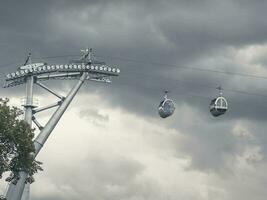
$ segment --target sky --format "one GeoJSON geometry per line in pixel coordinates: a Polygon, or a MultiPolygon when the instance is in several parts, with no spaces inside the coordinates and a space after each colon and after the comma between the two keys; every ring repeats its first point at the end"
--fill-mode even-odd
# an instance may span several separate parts
{"type": "MultiPolygon", "coordinates": [[[[44,171],[35,175],[36,182],[31,185],[31,200],[80,200],[84,199],[107,200],[236,200],[266,200],[267,170],[266,122],[267,78],[267,27],[266,16],[267,2],[263,0],[201,0],[153,0],[131,1],[127,0],[71,1],[64,0],[52,1],[0,1],[0,81],[4,84],[4,75],[13,71],[23,64],[28,53],[31,52],[33,62],[46,62],[50,64],[67,63],[76,56],[67,57],[64,55],[80,55],[80,50],[88,47],[93,48],[94,58],[121,69],[120,76],[112,79],[112,84],[89,82],[85,83],[48,140],[37,159],[43,162],[44,171]],[[228,99],[229,109],[226,114],[217,118],[212,117],[208,108],[210,101],[219,94],[215,87],[220,85],[224,88],[223,94],[228,99]],[[176,109],[173,116],[162,120],[158,115],[157,106],[162,99],[164,90],[170,90],[169,97],[175,101],[176,109]],[[195,68],[227,72],[228,74],[209,72],[195,68]],[[264,78],[234,75],[235,74],[247,74],[264,78]]],[[[1,97],[10,97],[10,104],[19,106],[25,92],[25,85],[12,88],[0,88],[1,97]]],[[[54,80],[45,84],[62,94],[66,94],[76,81],[54,80]]],[[[57,100],[52,96],[36,86],[35,97],[41,106],[57,100]]],[[[36,116],[43,125],[49,118],[52,112],[46,112],[36,116]]],[[[4,180],[0,180],[0,191],[4,192],[6,184],[4,180]]]]}

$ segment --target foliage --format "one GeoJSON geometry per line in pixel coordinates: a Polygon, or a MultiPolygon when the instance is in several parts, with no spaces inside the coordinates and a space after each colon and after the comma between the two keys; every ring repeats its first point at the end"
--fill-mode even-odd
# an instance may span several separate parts
{"type": "Polygon", "coordinates": [[[4,196],[0,195],[0,200],[6,200],[6,198],[4,196]]]}
{"type": "Polygon", "coordinates": [[[29,173],[29,176],[26,181],[30,183],[34,181],[33,175],[39,170],[43,169],[40,167],[41,163],[35,160],[33,156],[35,150],[34,145],[32,141],[34,136],[34,130],[23,120],[19,120],[18,118],[21,113],[21,110],[15,107],[10,107],[4,104],[0,104],[0,177],[1,179],[4,172],[10,171],[12,172],[11,176],[6,179],[6,180],[15,184],[19,178],[19,172],[22,171],[29,173]]]}

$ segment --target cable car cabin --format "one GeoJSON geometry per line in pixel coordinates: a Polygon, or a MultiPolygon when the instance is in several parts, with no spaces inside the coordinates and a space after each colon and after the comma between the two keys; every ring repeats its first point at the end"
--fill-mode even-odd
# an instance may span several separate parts
{"type": "Polygon", "coordinates": [[[172,100],[165,98],[160,104],[158,110],[158,112],[161,118],[166,118],[170,116],[174,113],[175,109],[175,106],[172,100]]]}
{"type": "Polygon", "coordinates": [[[211,114],[215,117],[219,116],[223,114],[227,111],[228,107],[228,105],[227,101],[224,97],[220,96],[221,97],[218,97],[212,100],[210,104],[210,110],[211,114]]]}

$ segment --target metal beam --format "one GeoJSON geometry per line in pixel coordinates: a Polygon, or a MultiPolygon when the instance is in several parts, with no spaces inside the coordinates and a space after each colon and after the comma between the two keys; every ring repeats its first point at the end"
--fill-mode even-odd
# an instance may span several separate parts
{"type": "Polygon", "coordinates": [[[36,109],[33,110],[33,112],[34,114],[45,110],[53,108],[60,105],[60,103],[61,105],[63,101],[59,101],[53,104],[49,104],[51,105],[46,106],[36,109]]]}
{"type": "Polygon", "coordinates": [[[32,120],[38,128],[40,130],[44,129],[43,128],[43,127],[37,120],[33,115],[32,120]]]}
{"type": "Polygon", "coordinates": [[[52,78],[63,78],[76,76],[80,76],[82,74],[79,72],[68,72],[66,73],[56,74],[40,75],[36,78],[39,80],[46,80],[52,78]]]}
{"type": "Polygon", "coordinates": [[[63,96],[58,94],[54,91],[49,88],[43,84],[37,81],[36,80],[36,84],[49,92],[57,97],[61,99],[65,99],[64,98],[63,96]]]}
{"type": "Polygon", "coordinates": [[[72,89],[67,96],[63,102],[56,111],[45,126],[44,128],[37,137],[34,142],[35,148],[35,157],[36,157],[41,149],[53,130],[60,119],[75,96],[82,85],[88,76],[88,75],[87,71],[86,73],[83,73],[78,82],[72,89]]]}
{"type": "MultiPolygon", "coordinates": [[[[34,77],[32,76],[28,76],[26,79],[26,101],[24,106],[25,110],[25,120],[31,127],[32,125],[32,118],[33,100],[33,89],[34,77]]],[[[12,183],[10,183],[7,191],[6,198],[8,200],[21,200],[21,199],[25,185],[25,181],[28,175],[26,172],[22,171],[19,173],[20,179],[21,180],[25,180],[23,181],[18,181],[16,185],[12,183]]]]}

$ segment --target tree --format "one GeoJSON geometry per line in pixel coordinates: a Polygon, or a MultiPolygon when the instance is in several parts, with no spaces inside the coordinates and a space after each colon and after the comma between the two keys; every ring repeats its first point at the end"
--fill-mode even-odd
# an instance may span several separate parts
{"type": "Polygon", "coordinates": [[[34,130],[23,120],[18,119],[21,114],[21,110],[15,107],[10,107],[4,103],[0,105],[0,180],[2,177],[3,173],[8,171],[12,172],[10,176],[5,180],[15,184],[19,178],[19,171],[26,171],[29,175],[26,182],[32,183],[34,180],[33,176],[38,170],[42,170],[41,166],[40,168],[41,163],[35,160],[33,156],[35,150],[33,142],[34,130]]]}

